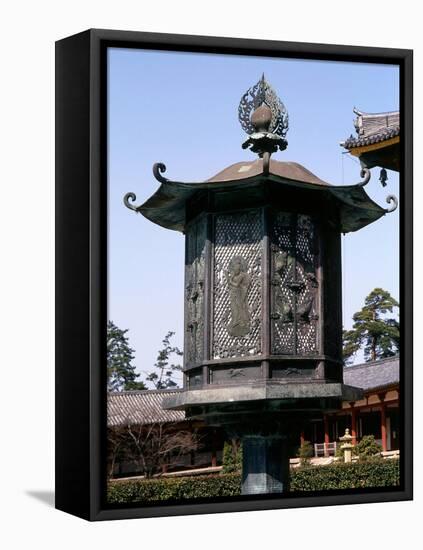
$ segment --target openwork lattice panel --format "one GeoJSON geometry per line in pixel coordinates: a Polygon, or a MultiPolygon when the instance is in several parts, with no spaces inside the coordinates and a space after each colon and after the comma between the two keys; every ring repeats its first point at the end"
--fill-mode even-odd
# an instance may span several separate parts
{"type": "Polygon", "coordinates": [[[255,355],[261,354],[262,276],[262,224],[260,210],[254,210],[249,212],[219,215],[215,217],[213,308],[213,355],[214,359],[255,355]]]}
{"type": "Polygon", "coordinates": [[[186,241],[185,292],[186,316],[184,356],[186,366],[191,365],[201,361],[203,357],[204,317],[204,286],[205,264],[206,224],[205,218],[201,218],[193,224],[187,232],[186,241]]]}
{"type": "Polygon", "coordinates": [[[271,314],[272,336],[272,354],[296,354],[303,355],[312,354],[317,351],[317,298],[316,257],[315,242],[316,238],[314,224],[309,216],[286,213],[278,213],[274,218],[271,250],[272,266],[272,307],[271,314]]]}

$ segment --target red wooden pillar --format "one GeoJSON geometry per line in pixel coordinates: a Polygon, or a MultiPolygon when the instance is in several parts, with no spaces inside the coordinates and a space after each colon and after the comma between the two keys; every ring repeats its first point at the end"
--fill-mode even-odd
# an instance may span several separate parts
{"type": "Polygon", "coordinates": [[[323,419],[324,423],[324,456],[328,456],[328,446],[330,441],[329,430],[329,420],[327,415],[324,415],[323,419]]]}
{"type": "Polygon", "coordinates": [[[386,393],[381,393],[383,394],[378,394],[378,396],[381,402],[380,418],[381,424],[381,432],[382,448],[383,452],[387,452],[387,438],[386,415],[386,406],[384,402],[385,397],[386,393]]]}
{"type": "Polygon", "coordinates": [[[387,450],[387,439],[386,418],[386,408],[385,403],[382,402],[381,409],[381,433],[382,445],[382,449],[385,453],[387,450]]]}
{"type": "Polygon", "coordinates": [[[356,416],[356,410],[354,407],[354,402],[352,402],[351,404],[350,402],[351,410],[351,428],[352,444],[356,446],[357,441],[356,416]]]}
{"type": "Polygon", "coordinates": [[[305,441],[305,436],[304,431],[303,429],[300,433],[300,446],[303,446],[305,441]]]}

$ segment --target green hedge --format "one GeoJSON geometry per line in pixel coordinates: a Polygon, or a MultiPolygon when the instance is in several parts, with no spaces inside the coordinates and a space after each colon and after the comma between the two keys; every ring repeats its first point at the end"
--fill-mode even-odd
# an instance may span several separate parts
{"type": "Polygon", "coordinates": [[[108,493],[108,502],[113,504],[120,503],[130,503],[144,501],[160,501],[215,497],[226,497],[240,495],[241,478],[239,474],[220,474],[222,475],[196,476],[145,480],[113,481],[109,482],[108,493]]]}
{"type": "Polygon", "coordinates": [[[339,489],[350,489],[393,486],[399,485],[399,460],[393,459],[376,459],[366,462],[360,462],[347,464],[343,463],[337,463],[327,466],[311,466],[294,470],[291,474],[291,491],[315,491],[339,489]]]}
{"type": "Polygon", "coordinates": [[[238,441],[234,440],[232,441],[228,441],[224,443],[223,451],[222,466],[222,474],[233,473],[240,473],[242,469],[242,444],[238,441]]]}
{"type": "MultiPolygon", "coordinates": [[[[237,473],[227,474],[170,478],[164,478],[149,480],[117,480],[109,482],[108,493],[108,502],[112,504],[142,502],[147,502],[215,497],[228,497],[241,495],[241,476],[237,473]]],[[[395,486],[399,484],[399,461],[394,459],[386,460],[380,460],[351,464],[337,463],[326,466],[310,466],[296,469],[291,471],[291,491],[317,491],[339,489],[352,489],[378,487],[395,486]]]]}

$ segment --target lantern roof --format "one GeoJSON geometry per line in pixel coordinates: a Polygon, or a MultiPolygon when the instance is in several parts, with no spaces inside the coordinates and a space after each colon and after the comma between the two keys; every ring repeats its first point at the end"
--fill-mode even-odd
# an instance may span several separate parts
{"type": "MultiPolygon", "coordinates": [[[[316,176],[310,171],[299,163],[287,161],[284,162],[270,159],[269,170],[269,175],[300,182],[326,186],[331,185],[316,176]]],[[[263,162],[260,158],[256,160],[240,162],[230,165],[208,180],[208,182],[213,182],[236,181],[259,175],[263,173],[263,162]]]]}
{"type": "Polygon", "coordinates": [[[239,122],[249,138],[241,145],[259,156],[256,160],[240,162],[230,165],[208,180],[201,182],[180,182],[170,180],[163,176],[167,166],[159,162],[153,166],[153,174],[161,185],[157,190],[146,202],[139,206],[134,205],[137,196],[131,192],[124,196],[124,204],[129,208],[143,215],[153,222],[166,228],[184,232],[188,221],[187,210],[188,203],[195,202],[196,195],[234,192],[233,199],[237,193],[242,193],[243,199],[249,192],[251,201],[261,190],[266,196],[265,186],[280,197],[280,191],[289,191],[295,188],[303,190],[300,201],[305,197],[304,193],[314,192],[313,201],[319,194],[320,204],[326,204],[332,210],[327,214],[335,214],[339,221],[338,230],[344,233],[356,231],[380,218],[386,213],[396,209],[398,201],[393,195],[389,195],[386,200],[391,206],[386,209],[375,203],[365,192],[364,187],[370,180],[370,172],[368,168],[361,169],[361,181],[354,185],[336,186],[322,180],[306,168],[295,162],[282,162],[271,159],[271,155],[279,150],[284,151],[287,147],[286,135],[289,128],[289,118],[287,109],[263,75],[260,80],[242,95],[238,109],[239,122]]]}
{"type": "Polygon", "coordinates": [[[154,194],[141,205],[136,207],[133,203],[136,199],[135,193],[127,193],[124,198],[124,202],[127,207],[141,214],[151,221],[165,228],[185,232],[187,218],[187,204],[199,193],[216,193],[224,191],[248,191],[271,184],[279,189],[299,188],[317,193],[329,199],[334,199],[340,222],[339,231],[345,233],[357,231],[397,208],[397,199],[390,194],[386,201],[392,205],[388,208],[382,208],[369,197],[364,189],[370,178],[370,171],[364,168],[361,173],[363,180],[354,185],[334,186],[320,179],[303,166],[294,162],[283,162],[271,160],[269,166],[269,173],[264,172],[262,158],[252,162],[240,162],[229,166],[208,180],[201,182],[181,182],[169,180],[162,175],[167,170],[163,163],[154,164],[153,174],[161,184],[154,194]]]}

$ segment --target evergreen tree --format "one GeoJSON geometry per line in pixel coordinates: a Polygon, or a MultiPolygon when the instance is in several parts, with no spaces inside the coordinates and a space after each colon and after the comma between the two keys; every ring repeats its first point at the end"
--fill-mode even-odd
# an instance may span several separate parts
{"type": "Polygon", "coordinates": [[[343,332],[343,346],[344,359],[346,363],[351,362],[352,358],[358,350],[364,346],[364,356],[366,361],[371,361],[396,355],[399,351],[400,341],[399,321],[394,317],[387,317],[388,313],[393,313],[395,308],[399,308],[399,303],[391,296],[389,292],[380,288],[375,288],[365,299],[365,303],[362,309],[353,315],[353,328],[343,332]]]}
{"type": "Polygon", "coordinates": [[[152,382],[156,389],[166,389],[174,387],[177,387],[177,383],[174,379],[175,373],[182,371],[182,366],[178,364],[169,364],[170,358],[173,355],[182,356],[183,352],[179,350],[179,348],[171,345],[170,340],[175,333],[170,331],[169,331],[162,341],[163,347],[158,353],[157,359],[154,365],[156,370],[149,373],[147,373],[146,380],[152,382]]]}
{"type": "Polygon", "coordinates": [[[110,320],[107,326],[107,380],[108,391],[139,390],[147,389],[144,383],[136,380],[140,375],[135,372],[135,366],[131,364],[135,356],[134,351],[129,345],[129,341],[126,335],[128,330],[121,330],[110,320]]]}

